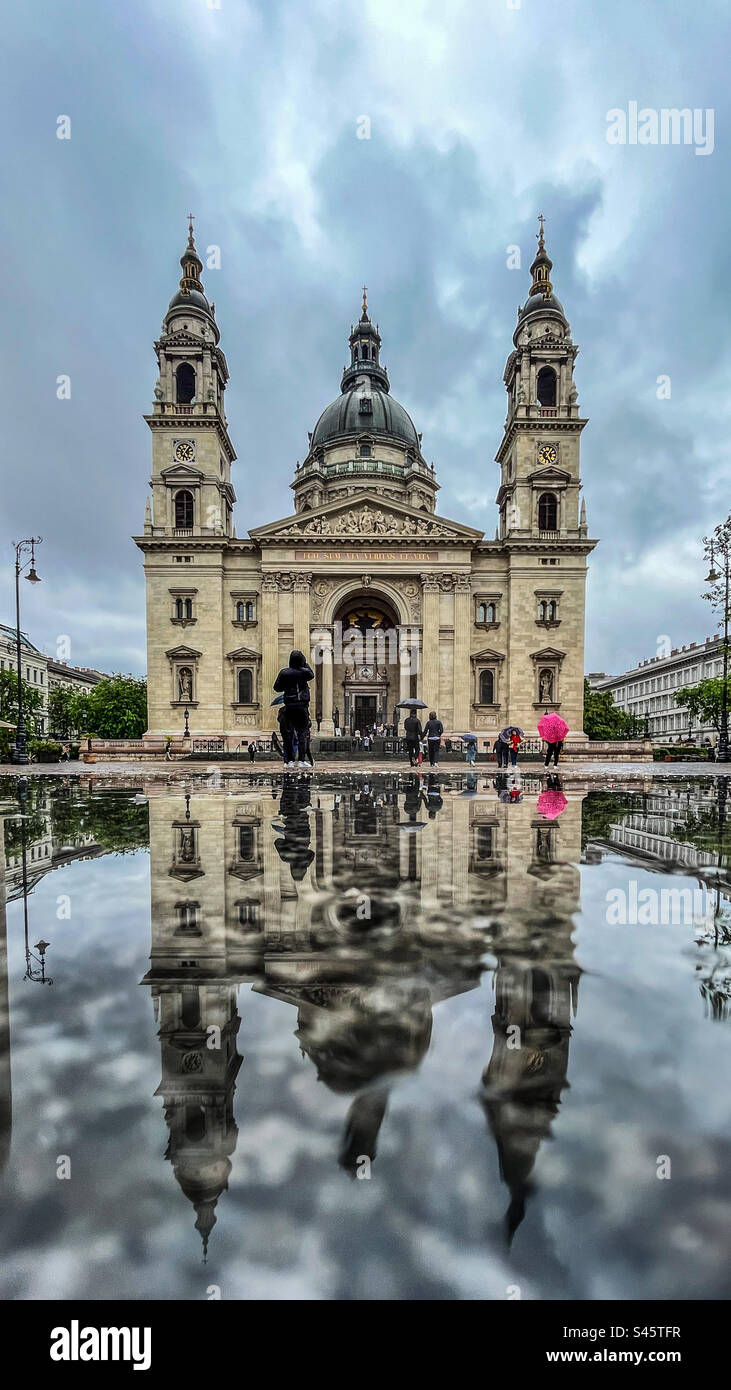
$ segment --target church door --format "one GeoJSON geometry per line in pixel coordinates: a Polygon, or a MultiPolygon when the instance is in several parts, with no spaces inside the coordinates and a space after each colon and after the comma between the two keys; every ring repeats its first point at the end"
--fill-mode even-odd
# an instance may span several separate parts
{"type": "Polygon", "coordinates": [[[355,696],[355,705],[354,728],[363,731],[366,727],[370,727],[377,722],[377,695],[359,695],[355,696]]]}

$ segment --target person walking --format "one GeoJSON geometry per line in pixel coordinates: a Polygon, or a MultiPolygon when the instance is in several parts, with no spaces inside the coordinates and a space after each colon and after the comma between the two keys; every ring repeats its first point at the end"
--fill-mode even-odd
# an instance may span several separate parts
{"type": "Polygon", "coordinates": [[[556,740],[558,741],[548,742],[544,766],[548,768],[552,755],[554,762],[554,766],[558,766],[559,756],[563,747],[563,740],[556,740]]]}
{"type": "Polygon", "coordinates": [[[477,745],[476,740],[471,740],[466,742],[465,756],[467,764],[473,765],[476,760],[477,745]]]}
{"type": "Polygon", "coordinates": [[[509,753],[511,765],[516,767],[517,763],[518,751],[521,742],[521,738],[516,729],[513,729],[510,735],[509,753]]]}
{"type": "Polygon", "coordinates": [[[492,751],[497,760],[498,768],[508,767],[508,744],[498,736],[495,740],[492,747],[492,751]]]}
{"type": "Polygon", "coordinates": [[[314,673],[301,650],[293,649],[290,654],[288,666],[280,670],[274,683],[274,691],[284,695],[282,710],[284,717],[280,721],[284,750],[285,766],[295,767],[294,744],[295,738],[302,747],[306,746],[309,717],[309,703],[310,699],[309,682],[314,679],[314,673]]]}
{"type": "Polygon", "coordinates": [[[430,711],[429,716],[423,731],[426,738],[430,766],[438,765],[441,739],[443,732],[443,723],[438,719],[435,711],[430,711]]]}
{"type": "Polygon", "coordinates": [[[251,764],[255,761],[256,753],[256,743],[253,741],[249,743],[248,750],[248,755],[251,764]]]}
{"type": "Polygon", "coordinates": [[[423,735],[421,723],[417,716],[410,712],[404,722],[404,737],[411,767],[417,765],[420,748],[420,741],[423,735]]]}

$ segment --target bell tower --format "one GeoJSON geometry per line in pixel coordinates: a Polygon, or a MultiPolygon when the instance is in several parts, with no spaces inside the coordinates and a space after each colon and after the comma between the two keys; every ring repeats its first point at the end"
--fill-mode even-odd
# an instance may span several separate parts
{"type": "Polygon", "coordinates": [[[232,537],[235,495],[231,479],[231,465],[236,456],[228,434],[223,397],[229,374],[215,318],[215,305],[208,302],[201,279],[203,266],[195,245],[191,214],[186,248],[181,258],[182,275],[163,322],[160,339],[154,344],[159,371],[152,414],[145,417],[152,433],[152,501],[146,508],[145,535],[169,538],[173,541],[193,537],[232,537]]]}
{"type": "Polygon", "coordinates": [[[518,309],[518,321],[513,337],[514,348],[508,357],[504,377],[509,402],[502,442],[496,456],[502,474],[497,500],[500,511],[499,539],[530,537],[548,541],[586,537],[586,517],[580,498],[580,437],[587,421],[580,416],[573,368],[579,349],[572,341],[570,327],[560,300],[555,296],[551,279],[552,264],[545,246],[544,217],[539,217],[538,250],[531,267],[532,282],[526,303],[518,309]]]}

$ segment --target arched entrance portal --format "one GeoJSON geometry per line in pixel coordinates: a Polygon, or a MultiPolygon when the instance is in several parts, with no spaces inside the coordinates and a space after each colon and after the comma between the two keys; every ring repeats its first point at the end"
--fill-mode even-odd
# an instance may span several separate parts
{"type": "Polygon", "coordinates": [[[347,733],[364,732],[378,726],[394,724],[398,717],[395,706],[400,697],[399,624],[398,616],[390,602],[379,594],[365,589],[347,595],[335,611],[333,627],[333,691],[340,727],[347,733]]]}

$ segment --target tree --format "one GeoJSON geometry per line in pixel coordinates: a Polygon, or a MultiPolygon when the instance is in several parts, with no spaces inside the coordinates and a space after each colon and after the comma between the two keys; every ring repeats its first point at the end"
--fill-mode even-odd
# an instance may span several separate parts
{"type": "MultiPolygon", "coordinates": [[[[683,688],[672,693],[676,704],[686,707],[690,716],[699,720],[704,724],[711,723],[720,732],[722,704],[723,682],[722,678],[707,678],[700,681],[697,685],[683,688]]],[[[731,676],[727,681],[727,702],[731,707],[731,676]]]]}
{"type": "Polygon", "coordinates": [[[595,691],[590,688],[588,680],[584,680],[584,730],[591,740],[614,740],[630,738],[634,730],[634,721],[631,716],[615,708],[612,691],[595,691]]]}
{"type": "Polygon", "coordinates": [[[87,726],[87,693],[77,691],[70,686],[56,686],[51,691],[49,697],[49,726],[51,731],[62,738],[68,738],[73,735],[77,735],[85,731],[87,726]]]}
{"type": "Polygon", "coordinates": [[[140,738],[147,728],[147,703],[146,682],[127,675],[116,674],[93,687],[86,698],[87,729],[90,734],[102,738],[140,738]]]}
{"type": "MultiPolygon", "coordinates": [[[[2,669],[0,673],[0,719],[17,725],[18,714],[17,673],[11,669],[2,669]]],[[[22,692],[23,712],[26,724],[26,731],[32,735],[40,733],[39,718],[43,703],[43,691],[22,678],[22,692]]]]}

